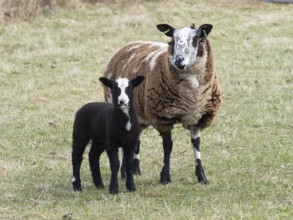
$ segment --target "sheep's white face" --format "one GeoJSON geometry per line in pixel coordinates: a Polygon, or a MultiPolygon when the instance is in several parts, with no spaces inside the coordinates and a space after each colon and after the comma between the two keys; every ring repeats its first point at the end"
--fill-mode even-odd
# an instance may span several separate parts
{"type": "Polygon", "coordinates": [[[173,65],[182,70],[186,69],[194,64],[196,59],[198,48],[198,43],[199,37],[195,35],[197,34],[197,33],[195,29],[187,28],[183,28],[174,31],[173,38],[174,42],[173,49],[174,52],[172,57],[171,55],[171,61],[173,65]]]}
{"type": "Polygon", "coordinates": [[[206,37],[211,31],[213,26],[209,24],[205,24],[201,25],[197,30],[194,25],[194,24],[189,28],[186,27],[181,29],[176,29],[171,26],[167,24],[160,24],[156,26],[159,30],[169,37],[172,37],[172,41],[171,44],[172,48],[172,52],[170,58],[171,64],[177,68],[181,70],[187,69],[195,64],[198,53],[201,40],[206,37]]]}

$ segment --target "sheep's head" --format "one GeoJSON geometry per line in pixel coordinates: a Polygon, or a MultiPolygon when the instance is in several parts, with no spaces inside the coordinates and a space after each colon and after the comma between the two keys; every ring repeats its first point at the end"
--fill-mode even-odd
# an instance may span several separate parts
{"type": "Polygon", "coordinates": [[[116,80],[112,80],[101,76],[99,80],[103,83],[104,87],[105,86],[111,89],[112,101],[113,104],[117,107],[123,110],[128,109],[132,103],[132,99],[133,89],[134,88],[142,83],[145,78],[144,76],[138,76],[131,80],[126,79],[128,78],[119,78],[116,80]]]}
{"type": "Polygon", "coordinates": [[[194,65],[198,54],[200,43],[209,34],[213,27],[211,24],[203,24],[197,29],[194,24],[189,28],[185,27],[181,29],[176,29],[171,26],[167,24],[157,24],[157,28],[167,36],[172,38],[171,45],[172,49],[171,60],[172,65],[176,67],[181,70],[185,70],[194,65]]]}

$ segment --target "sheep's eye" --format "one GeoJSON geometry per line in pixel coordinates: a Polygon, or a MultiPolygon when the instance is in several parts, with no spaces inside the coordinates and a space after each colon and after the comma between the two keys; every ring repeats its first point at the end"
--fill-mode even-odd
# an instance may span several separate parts
{"type": "Polygon", "coordinates": [[[200,39],[200,37],[199,36],[195,36],[193,39],[192,45],[195,47],[197,47],[198,43],[198,42],[200,39]]]}

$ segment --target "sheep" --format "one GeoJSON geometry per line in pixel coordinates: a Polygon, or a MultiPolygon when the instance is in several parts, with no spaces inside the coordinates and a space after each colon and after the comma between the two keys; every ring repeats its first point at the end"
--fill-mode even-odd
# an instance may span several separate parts
{"type": "MultiPolygon", "coordinates": [[[[167,184],[171,182],[170,171],[170,157],[173,145],[172,138],[172,130],[175,124],[181,124],[190,131],[191,143],[195,160],[195,175],[200,183],[207,184],[208,182],[202,163],[200,151],[200,132],[211,124],[221,104],[221,93],[214,69],[212,48],[207,37],[213,27],[211,24],[203,24],[197,29],[193,23],[191,27],[185,27],[181,29],[176,29],[167,24],[158,24],[157,28],[172,40],[168,43],[140,41],[134,42],[127,45],[118,50],[110,59],[104,71],[104,76],[113,79],[120,77],[134,77],[139,73],[146,77],[143,86],[139,87],[134,97],[134,108],[138,117],[139,123],[142,129],[150,125],[158,131],[162,138],[164,155],[163,162],[164,163],[160,174],[160,183],[167,184]]],[[[111,91],[105,87],[104,92],[106,101],[110,101],[111,91]]],[[[135,158],[139,159],[138,151],[140,147],[138,143],[136,151],[135,158]]]]}
{"type": "Polygon", "coordinates": [[[138,120],[133,108],[133,89],[144,81],[144,76],[138,76],[131,80],[124,78],[120,78],[115,81],[102,77],[99,80],[107,87],[111,89],[113,104],[98,102],[87,103],[77,111],[75,118],[73,127],[72,156],[73,175],[72,180],[73,189],[76,191],[82,191],[80,176],[80,169],[82,161],[82,156],[89,141],[92,140],[91,147],[89,154],[89,161],[94,185],[98,188],[104,188],[104,186],[101,175],[99,162],[100,156],[105,149],[109,158],[111,171],[111,179],[109,187],[109,192],[116,195],[119,191],[117,174],[119,169],[118,147],[122,147],[125,155],[126,173],[126,188],[131,192],[136,191],[136,187],[133,178],[132,167],[134,152],[138,139],[140,131],[138,120]]]}

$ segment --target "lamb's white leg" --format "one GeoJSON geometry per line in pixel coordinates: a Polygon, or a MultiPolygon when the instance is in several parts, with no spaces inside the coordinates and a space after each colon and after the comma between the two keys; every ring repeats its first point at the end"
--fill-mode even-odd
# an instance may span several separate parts
{"type": "MultiPolygon", "coordinates": [[[[140,158],[139,154],[140,146],[140,141],[139,139],[135,150],[133,161],[133,165],[132,170],[133,168],[133,174],[137,175],[141,175],[140,166],[140,158]]],[[[121,163],[120,171],[121,173],[121,177],[122,179],[126,178],[126,166],[125,161],[124,152],[122,148],[119,148],[119,159],[121,163]]]]}
{"type": "Polygon", "coordinates": [[[192,147],[194,154],[194,156],[196,163],[195,173],[200,183],[207,184],[208,182],[202,164],[201,160],[200,145],[200,129],[195,126],[191,126],[189,127],[190,131],[192,147]]]}
{"type": "Polygon", "coordinates": [[[139,175],[141,174],[140,167],[140,162],[139,164],[140,160],[139,152],[140,150],[140,140],[138,140],[136,148],[134,154],[133,169],[133,174],[139,175]]]}

